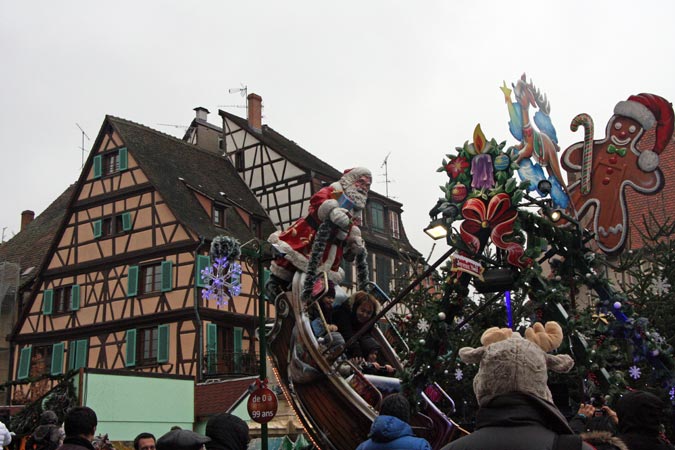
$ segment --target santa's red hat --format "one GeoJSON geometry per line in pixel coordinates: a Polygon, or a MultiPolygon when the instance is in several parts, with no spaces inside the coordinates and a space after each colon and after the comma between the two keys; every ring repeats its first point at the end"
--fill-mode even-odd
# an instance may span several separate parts
{"type": "Polygon", "coordinates": [[[656,127],[655,143],[653,149],[656,153],[660,153],[666,146],[672,137],[674,129],[674,116],[672,104],[665,99],[657,95],[645,93],[630,96],[626,101],[622,101],[617,104],[614,109],[615,114],[627,117],[635,120],[642,126],[645,131],[656,127]]]}

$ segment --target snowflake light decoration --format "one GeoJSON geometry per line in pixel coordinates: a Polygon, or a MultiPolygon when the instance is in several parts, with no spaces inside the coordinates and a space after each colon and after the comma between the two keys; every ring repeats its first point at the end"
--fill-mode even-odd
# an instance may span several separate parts
{"type": "Polygon", "coordinates": [[[660,276],[658,278],[653,280],[652,286],[652,292],[653,292],[660,296],[668,294],[671,287],[667,280],[660,276]]]}
{"type": "Polygon", "coordinates": [[[228,298],[239,295],[241,291],[241,276],[242,270],[241,265],[235,262],[228,262],[227,257],[215,258],[214,264],[202,270],[201,275],[202,280],[207,284],[206,288],[202,289],[202,298],[207,301],[215,298],[218,306],[227,306],[228,302],[228,298]]]}
{"type": "Polygon", "coordinates": [[[641,369],[635,365],[634,365],[629,368],[629,373],[632,379],[633,378],[635,380],[639,379],[641,375],[641,369]]]}
{"type": "Polygon", "coordinates": [[[458,368],[457,368],[454,375],[456,380],[459,381],[461,381],[463,378],[463,373],[462,369],[458,368]]]}
{"type": "Polygon", "coordinates": [[[430,324],[428,322],[425,318],[421,318],[423,319],[420,319],[417,325],[418,330],[423,333],[424,333],[428,332],[430,328],[430,324]]]}

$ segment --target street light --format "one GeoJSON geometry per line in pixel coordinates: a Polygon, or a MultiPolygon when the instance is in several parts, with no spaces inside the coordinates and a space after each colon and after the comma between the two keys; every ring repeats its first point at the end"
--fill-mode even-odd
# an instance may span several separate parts
{"type": "Polygon", "coordinates": [[[446,237],[448,233],[447,226],[445,223],[444,219],[436,219],[431,221],[431,222],[424,230],[425,233],[435,240],[441,239],[446,237]]]}

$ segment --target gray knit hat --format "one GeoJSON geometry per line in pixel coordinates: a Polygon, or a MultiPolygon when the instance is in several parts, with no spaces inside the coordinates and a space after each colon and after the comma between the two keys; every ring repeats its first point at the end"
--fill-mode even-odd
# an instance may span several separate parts
{"type": "Polygon", "coordinates": [[[492,328],[483,333],[481,340],[482,346],[478,348],[465,347],[459,350],[459,357],[466,363],[481,364],[473,382],[474,391],[479,405],[484,406],[496,396],[512,392],[527,393],[552,403],[552,396],[547,385],[547,368],[557,372],[568,372],[575,363],[569,355],[553,355],[545,353],[558,347],[562,341],[562,330],[556,322],[547,322],[545,326],[539,323],[526,330],[525,338],[509,329],[492,328]]]}

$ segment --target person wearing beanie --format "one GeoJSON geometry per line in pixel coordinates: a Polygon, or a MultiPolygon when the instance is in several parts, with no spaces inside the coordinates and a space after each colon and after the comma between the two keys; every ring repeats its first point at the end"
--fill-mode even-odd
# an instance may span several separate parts
{"type": "Polygon", "coordinates": [[[356,450],[397,450],[401,449],[414,450],[432,450],[429,442],[422,438],[415,437],[412,428],[409,424],[410,416],[410,405],[406,397],[401,394],[391,394],[382,401],[379,414],[376,418],[371,427],[368,439],[360,444],[356,450]]]}
{"type": "Polygon", "coordinates": [[[246,450],[250,440],[249,433],[249,428],[246,422],[238,417],[228,413],[221,413],[210,418],[206,425],[205,434],[212,440],[206,443],[206,450],[246,450]]]}
{"type": "Polygon", "coordinates": [[[64,431],[59,427],[57,414],[50,410],[47,410],[41,413],[39,424],[28,439],[26,445],[26,450],[52,450],[58,448],[62,443],[65,437],[64,431]]]}
{"type": "Polygon", "coordinates": [[[199,434],[191,430],[179,429],[173,429],[159,438],[156,443],[156,450],[201,450],[205,444],[211,441],[210,438],[199,434]]]}
{"type": "Polygon", "coordinates": [[[626,443],[630,450],[673,450],[674,447],[660,438],[659,433],[665,406],[661,399],[650,393],[642,391],[633,391],[626,394],[617,402],[616,411],[618,418],[619,438],[626,443]]]}
{"type": "Polygon", "coordinates": [[[479,368],[473,382],[474,392],[480,408],[477,413],[475,431],[446,445],[442,450],[503,450],[507,449],[530,450],[549,450],[564,448],[591,450],[591,446],[585,443],[572,431],[563,415],[553,403],[551,393],[547,385],[547,369],[559,372],[568,372],[575,363],[569,355],[560,354],[554,355],[547,353],[555,349],[561,344],[563,337],[562,329],[556,322],[548,322],[544,325],[536,323],[525,331],[525,338],[508,328],[501,329],[494,327],[485,331],[481,338],[482,346],[478,348],[464,347],[458,353],[464,363],[479,364],[479,368]]]}

